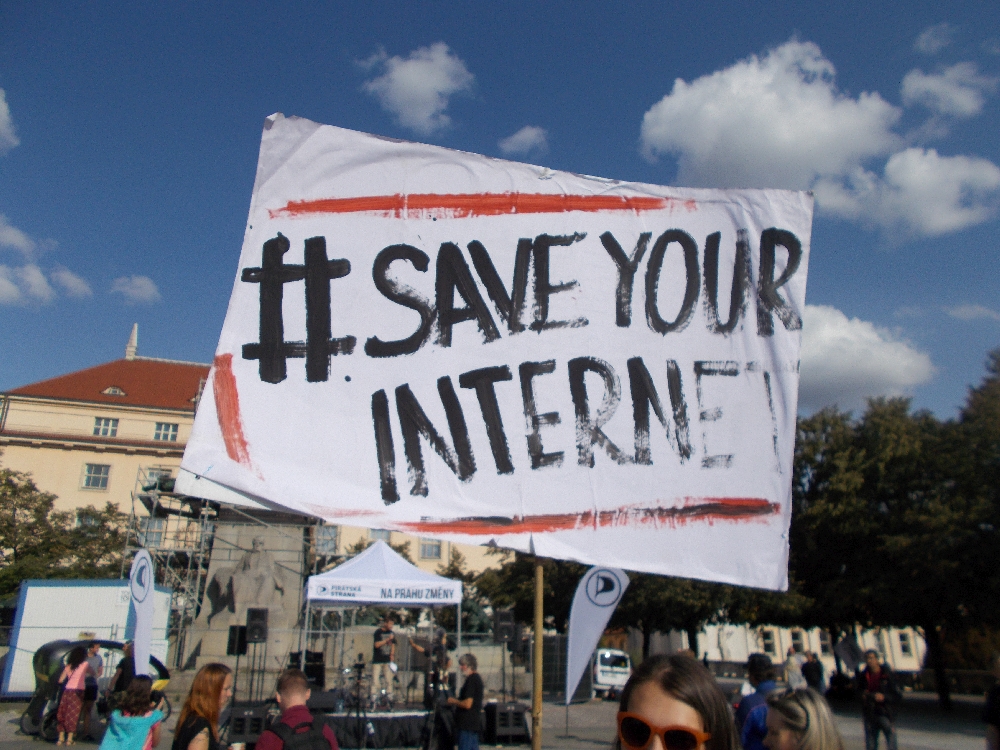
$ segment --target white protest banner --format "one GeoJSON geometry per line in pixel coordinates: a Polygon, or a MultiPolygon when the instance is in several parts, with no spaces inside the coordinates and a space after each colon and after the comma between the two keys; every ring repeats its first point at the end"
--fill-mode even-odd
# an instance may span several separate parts
{"type": "Polygon", "coordinates": [[[177,491],[190,492],[200,482],[329,520],[474,543],[487,543],[585,563],[773,588],[785,587],[800,338],[813,201],[808,193],[771,190],[697,190],[618,182],[373,136],[275,114],[265,125],[244,245],[212,372],[184,456],[177,491]]]}
{"type": "Polygon", "coordinates": [[[565,701],[568,706],[585,669],[589,666],[592,655],[609,620],[629,584],[629,579],[623,570],[596,567],[589,570],[583,577],[577,587],[571,607],[568,627],[565,701]]]}
{"type": "Polygon", "coordinates": [[[134,614],[134,628],[132,633],[135,674],[146,675],[150,673],[150,652],[154,614],[154,567],[149,551],[141,549],[135,554],[130,571],[130,606],[134,614]]]}

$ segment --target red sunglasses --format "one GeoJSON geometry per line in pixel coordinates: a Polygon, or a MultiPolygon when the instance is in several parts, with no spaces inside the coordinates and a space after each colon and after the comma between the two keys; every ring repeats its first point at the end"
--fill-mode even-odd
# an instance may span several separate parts
{"type": "Polygon", "coordinates": [[[617,716],[619,738],[627,750],[646,750],[654,736],[659,736],[666,750],[694,750],[710,739],[712,735],[680,725],[671,725],[663,727],[655,726],[636,714],[620,711],[617,716]]]}

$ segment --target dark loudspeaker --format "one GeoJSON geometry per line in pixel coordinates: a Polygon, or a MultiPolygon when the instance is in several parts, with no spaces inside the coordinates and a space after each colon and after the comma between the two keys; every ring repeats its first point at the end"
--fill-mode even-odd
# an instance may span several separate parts
{"type": "Polygon", "coordinates": [[[246,643],[265,643],[268,639],[268,610],[263,608],[249,608],[247,612],[246,639],[246,643]]]}
{"type": "Polygon", "coordinates": [[[311,686],[322,690],[325,686],[325,673],[324,652],[305,651],[303,670],[311,686]]]}
{"type": "Polygon", "coordinates": [[[270,726],[272,717],[270,715],[272,705],[267,702],[237,702],[233,707],[230,717],[228,739],[229,743],[240,742],[248,744],[257,742],[261,734],[270,726]]]}
{"type": "Polygon", "coordinates": [[[231,625],[229,629],[226,655],[233,656],[242,656],[247,654],[247,630],[246,626],[231,625]]]}
{"type": "Polygon", "coordinates": [[[498,610],[494,612],[493,637],[495,643],[510,643],[514,640],[515,634],[514,616],[512,611],[508,610],[498,610]]]}
{"type": "Polygon", "coordinates": [[[518,742],[529,740],[529,731],[526,714],[530,715],[530,711],[524,704],[516,703],[489,703],[484,706],[485,714],[485,725],[484,738],[485,744],[514,744],[518,742]]]}

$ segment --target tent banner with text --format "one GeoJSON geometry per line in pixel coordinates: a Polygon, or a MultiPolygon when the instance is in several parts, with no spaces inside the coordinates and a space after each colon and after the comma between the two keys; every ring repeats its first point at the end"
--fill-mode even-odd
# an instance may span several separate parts
{"type": "Polygon", "coordinates": [[[266,120],[243,247],[220,341],[181,466],[195,477],[258,500],[339,523],[509,548],[590,564],[778,589],[787,586],[787,544],[801,336],[813,203],[809,192],[685,189],[591,177],[345,130],[279,114],[266,120]]]}

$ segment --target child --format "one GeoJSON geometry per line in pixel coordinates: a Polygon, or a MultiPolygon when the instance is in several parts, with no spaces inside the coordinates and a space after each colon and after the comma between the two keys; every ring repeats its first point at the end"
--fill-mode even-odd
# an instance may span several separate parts
{"type": "Polygon", "coordinates": [[[107,731],[100,746],[100,750],[151,750],[159,744],[162,722],[165,718],[162,710],[163,700],[155,710],[152,708],[151,695],[152,680],[146,676],[137,676],[131,681],[122,698],[117,709],[113,710],[107,731]]]}

